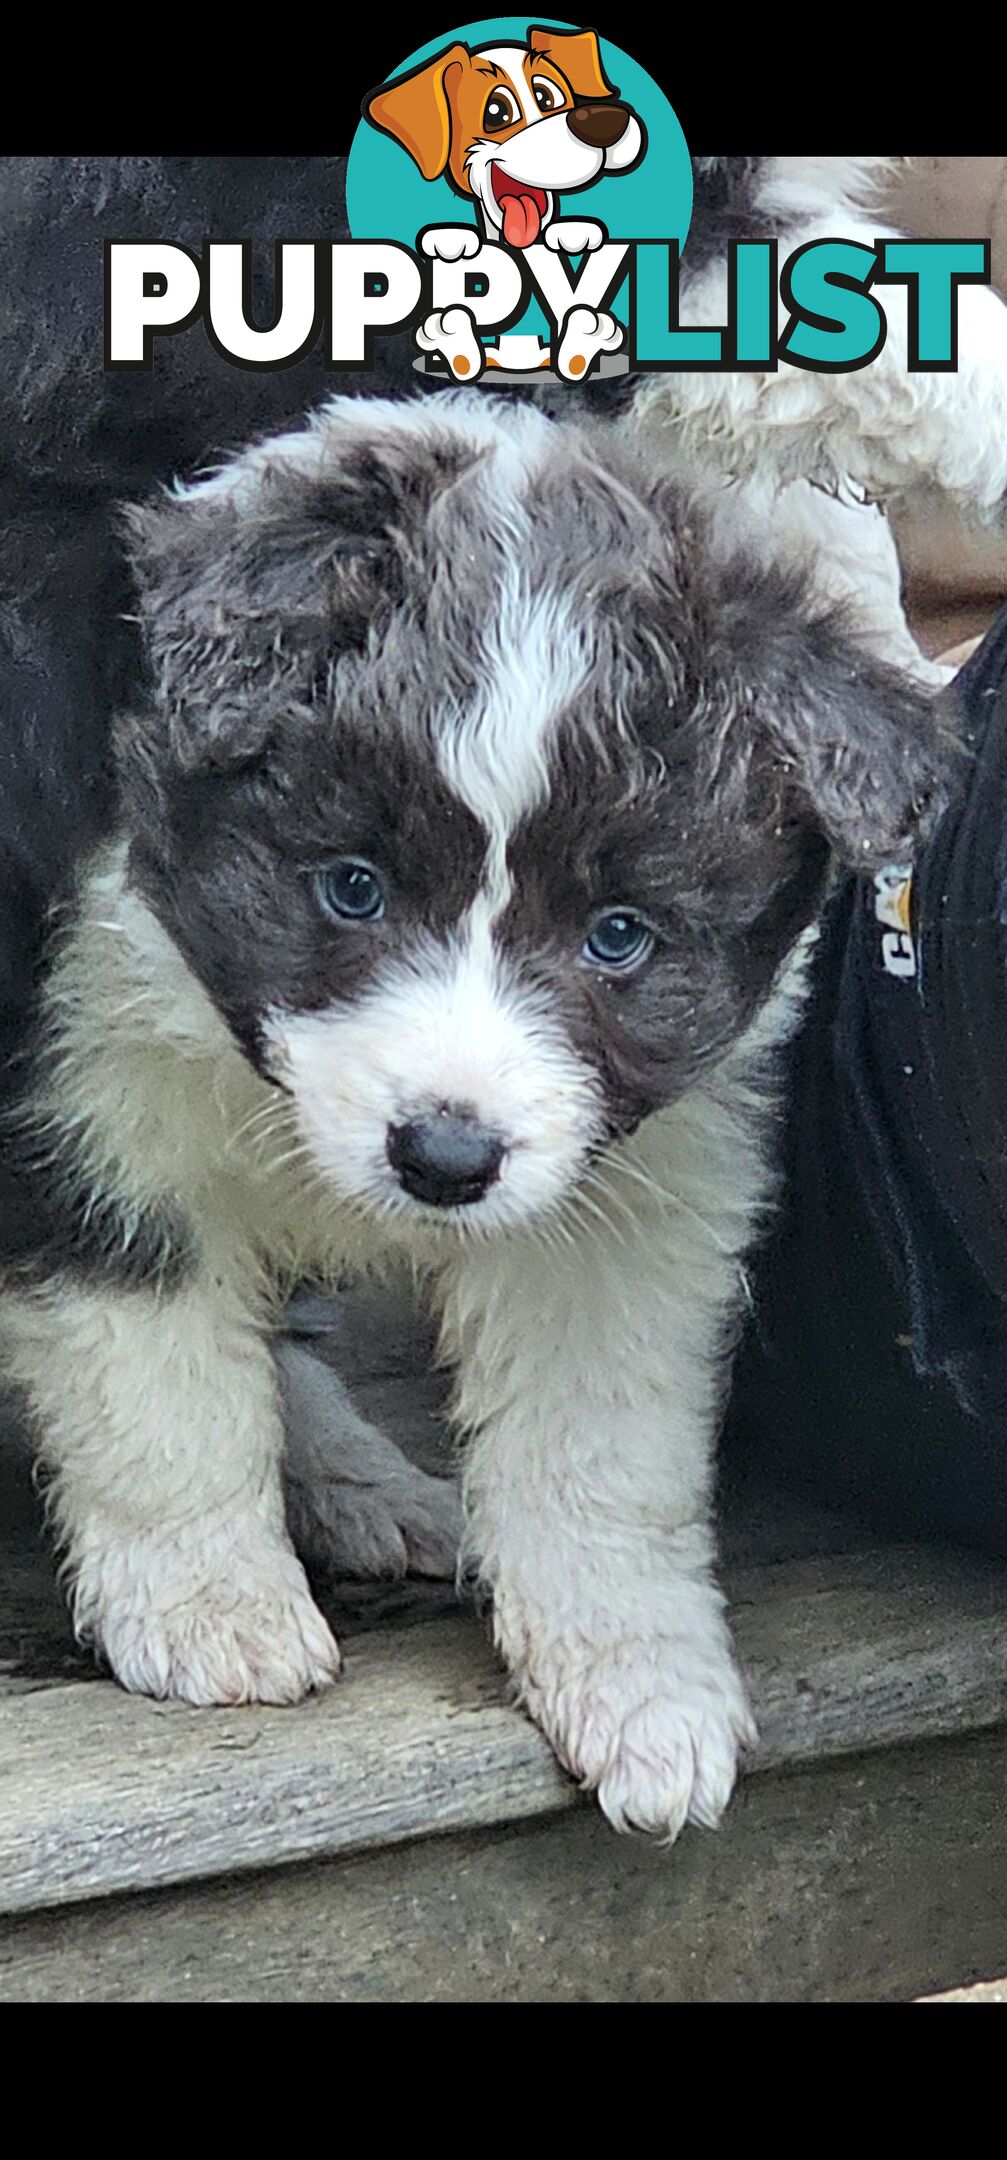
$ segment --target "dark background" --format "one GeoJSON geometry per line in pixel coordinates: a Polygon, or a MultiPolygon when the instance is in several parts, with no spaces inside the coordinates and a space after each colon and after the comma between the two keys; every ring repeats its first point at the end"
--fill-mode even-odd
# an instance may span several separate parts
{"type": "MultiPolygon", "coordinates": [[[[449,43],[460,21],[491,14],[491,6],[425,4],[407,11],[356,9],[230,13],[224,29],[163,13],[89,16],[73,29],[36,26],[33,35],[52,40],[37,76],[18,70],[17,95],[8,97],[3,128],[9,149],[55,152],[178,153],[336,154],[348,151],[364,94],[395,70],[407,53],[441,33],[449,43]]],[[[631,53],[666,90],[695,154],[801,153],[811,143],[856,155],[898,145],[902,153],[992,154],[1001,150],[1007,126],[1001,40],[992,16],[944,25],[940,15],[900,11],[893,25],[862,9],[851,10],[847,33],[836,8],[742,11],[732,5],[705,8],[700,35],[671,10],[586,9],[584,22],[631,53]]],[[[563,19],[544,9],[527,21],[563,19]]]]}

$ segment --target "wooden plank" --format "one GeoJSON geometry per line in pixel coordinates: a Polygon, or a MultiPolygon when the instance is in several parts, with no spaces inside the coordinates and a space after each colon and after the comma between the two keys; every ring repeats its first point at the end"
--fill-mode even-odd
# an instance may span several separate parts
{"type": "MultiPolygon", "coordinates": [[[[300,1709],[204,1712],[132,1698],[108,1684],[55,1688],[0,1703],[0,1909],[9,1912],[394,1844],[431,1832],[460,1832],[589,1805],[562,1774],[540,1734],[506,1702],[504,1683],[474,1618],[458,1618],[357,1639],[340,1688],[300,1709]]],[[[763,1735],[756,1770],[838,1756],[851,1751],[984,1728],[1007,1720],[1007,1608],[1003,1570],[947,1555],[897,1549],[798,1562],[741,1571],[732,1582],[737,1633],[763,1735]]]]}
{"type": "Polygon", "coordinates": [[[0,2002],[151,2002],[536,2001],[599,2002],[902,2000],[1007,1969],[1007,1737],[997,1735],[889,1751],[748,1781],[717,1835],[688,1830],[672,1852],[612,1834],[590,1808],[502,1831],[427,1839],[370,1855],[20,1917],[0,1932],[0,2002]]]}

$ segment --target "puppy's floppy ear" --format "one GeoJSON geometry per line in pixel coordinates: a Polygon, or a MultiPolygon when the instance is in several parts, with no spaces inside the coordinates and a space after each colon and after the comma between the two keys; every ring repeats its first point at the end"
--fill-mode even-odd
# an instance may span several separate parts
{"type": "Polygon", "coordinates": [[[163,750],[182,768],[232,765],[259,754],[282,712],[326,698],[332,665],[342,653],[363,647],[373,626],[401,590],[402,558],[399,545],[404,480],[364,432],[359,439],[351,420],[335,426],[329,410],[329,440],[324,425],[259,446],[209,481],[123,512],[153,692],[153,717],[163,750]]]}
{"type": "Polygon", "coordinates": [[[875,657],[847,627],[841,611],[801,617],[781,581],[773,610],[772,577],[761,595],[759,622],[746,655],[746,697],[795,793],[843,862],[865,871],[912,857],[948,798],[963,760],[945,696],[875,657]]]}
{"type": "Polygon", "coordinates": [[[569,33],[557,32],[542,26],[530,26],[528,34],[528,43],[532,53],[546,55],[567,79],[576,103],[618,96],[618,92],[604,74],[597,34],[592,30],[569,33]]]}
{"type": "Polygon", "coordinates": [[[451,118],[450,95],[465,68],[472,69],[471,57],[464,44],[456,43],[411,73],[376,89],[365,98],[362,111],[371,124],[397,141],[413,159],[426,181],[438,178],[447,166],[451,142],[451,118]]]}

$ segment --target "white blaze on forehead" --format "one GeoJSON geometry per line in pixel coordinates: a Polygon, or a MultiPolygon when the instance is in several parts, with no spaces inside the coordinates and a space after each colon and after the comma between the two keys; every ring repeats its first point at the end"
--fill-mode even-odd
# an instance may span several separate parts
{"type": "Polygon", "coordinates": [[[407,403],[385,400],[334,400],[320,415],[321,432],[363,417],[372,439],[414,439],[430,447],[453,438],[479,455],[468,484],[480,491],[486,527],[498,544],[501,572],[482,621],[473,620],[470,631],[484,686],[473,708],[439,715],[435,753],[444,778],[491,835],[487,887],[497,886],[503,906],[507,892],[505,857],[507,837],[548,790],[548,740],[553,722],[586,679],[590,658],[588,636],[562,593],[533,590],[528,492],[557,448],[555,425],[532,405],[511,405],[497,415],[483,392],[445,391],[407,403]]]}
{"type": "Polygon", "coordinates": [[[492,620],[486,625],[481,644],[487,674],[478,706],[441,724],[437,740],[437,760],[451,790],[465,802],[489,834],[490,845],[484,884],[497,910],[506,904],[509,888],[506,866],[507,842],[520,823],[547,796],[549,787],[548,745],[555,720],[584,682],[588,661],[583,630],[560,595],[533,596],[519,570],[512,566],[506,575],[492,620]]]}
{"type": "Polygon", "coordinates": [[[484,684],[473,707],[440,718],[436,740],[437,761],[447,782],[488,832],[490,844],[482,894],[495,915],[503,910],[511,891],[506,862],[507,842],[519,824],[549,794],[549,744],[557,719],[584,686],[590,663],[589,638],[562,592],[533,590],[531,534],[525,490],[534,479],[534,465],[514,454],[514,445],[506,442],[484,465],[478,483],[486,498],[487,521],[500,537],[501,574],[484,622],[473,627],[484,684]]]}

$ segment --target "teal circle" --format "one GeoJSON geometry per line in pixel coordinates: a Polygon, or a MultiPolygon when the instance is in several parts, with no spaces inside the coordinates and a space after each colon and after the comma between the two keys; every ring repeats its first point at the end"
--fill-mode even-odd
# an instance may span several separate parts
{"type": "MultiPolygon", "coordinates": [[[[605,175],[589,187],[567,195],[562,213],[602,221],[613,238],[675,240],[684,248],[692,213],[693,183],[692,161],[680,123],[667,97],[645,70],[618,46],[605,38],[598,40],[606,75],[645,125],[648,145],[641,163],[630,173],[605,175]]],[[[412,248],[424,226],[478,223],[474,200],[457,195],[445,177],[426,182],[404,148],[362,118],[355,133],[347,164],[346,193],[348,223],[353,239],[389,239],[412,248]]],[[[419,46],[388,73],[390,81],[459,41],[470,46],[527,41],[528,16],[477,20],[419,46]]],[[[579,25],[535,18],[536,27],[573,31],[579,25]]],[[[625,282],[612,305],[617,315],[626,292],[625,282]]],[[[530,317],[523,320],[522,329],[536,327],[530,317]]],[[[533,302],[538,322],[545,328],[544,319],[533,302]]]]}

